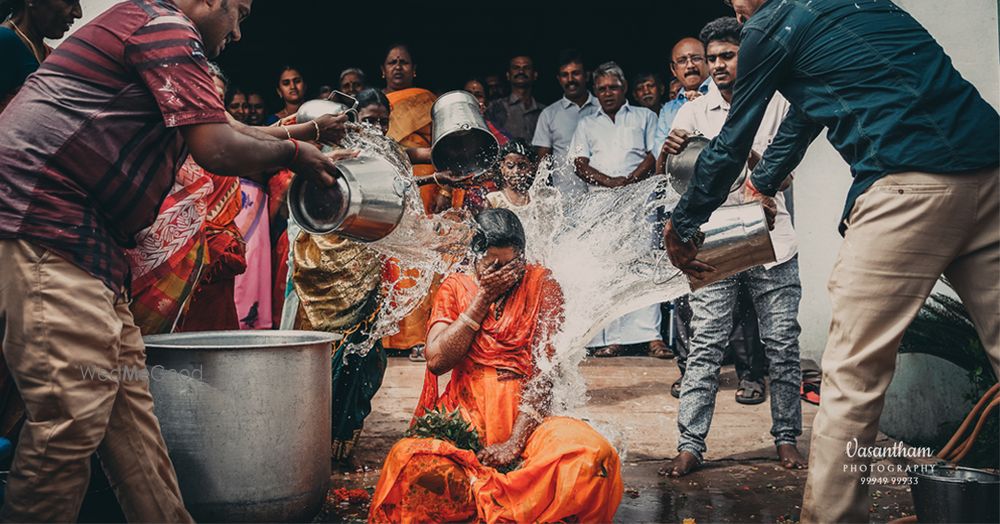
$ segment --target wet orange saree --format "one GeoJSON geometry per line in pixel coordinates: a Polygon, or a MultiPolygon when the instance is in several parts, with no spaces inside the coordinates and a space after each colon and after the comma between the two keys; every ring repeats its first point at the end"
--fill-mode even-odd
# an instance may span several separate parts
{"type": "MultiPolygon", "coordinates": [[[[547,417],[529,437],[518,467],[506,474],[481,464],[472,451],[461,449],[444,440],[408,437],[396,443],[388,455],[372,500],[369,522],[435,522],[476,520],[486,522],[610,522],[623,494],[619,457],[611,444],[585,422],[567,417],[547,417]]],[[[559,305],[560,291],[545,269],[530,265],[524,279],[509,299],[500,318],[486,318],[465,359],[453,370],[445,392],[438,397],[436,376],[427,374],[416,417],[434,407],[456,409],[475,426],[484,446],[505,442],[511,435],[525,383],[534,372],[532,348],[545,321],[559,305]]],[[[453,323],[471,302],[477,288],[474,278],[457,273],[445,279],[436,296],[429,326],[439,322],[453,323]]]]}
{"type": "MultiPolygon", "coordinates": [[[[419,88],[409,88],[386,94],[391,106],[389,129],[387,135],[405,148],[417,148],[430,147],[432,143],[432,126],[431,109],[436,98],[432,92],[419,88]]],[[[425,344],[427,319],[430,313],[430,302],[432,291],[414,310],[400,321],[398,333],[383,338],[383,346],[387,349],[406,350],[416,346],[425,344]]],[[[390,259],[385,266],[384,275],[386,282],[393,282],[401,289],[413,287],[417,283],[413,279],[420,274],[414,269],[401,267],[395,259],[390,259]]],[[[437,186],[428,185],[421,187],[421,196],[426,214],[430,214],[437,186]]],[[[413,176],[425,176],[435,173],[434,167],[429,164],[413,164],[413,176]]]]}

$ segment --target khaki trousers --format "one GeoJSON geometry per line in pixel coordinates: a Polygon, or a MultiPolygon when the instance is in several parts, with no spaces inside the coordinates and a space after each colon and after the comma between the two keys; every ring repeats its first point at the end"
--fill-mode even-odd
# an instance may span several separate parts
{"type": "Polygon", "coordinates": [[[145,369],[144,345],[126,301],[120,299],[99,280],[47,250],[21,240],[0,240],[0,316],[5,317],[4,357],[25,404],[27,419],[21,432],[0,518],[5,521],[36,522],[75,522],[89,482],[91,456],[96,449],[125,515],[130,522],[192,522],[182,502],[174,470],[160,433],[147,381],[140,372],[145,369]]]}
{"type": "Polygon", "coordinates": [[[869,514],[868,486],[860,481],[869,474],[857,467],[869,461],[847,456],[846,444],[855,437],[861,447],[874,445],[886,390],[892,380],[899,341],[942,273],[950,280],[971,316],[996,373],[1000,371],[1000,194],[998,190],[999,168],[970,174],[952,175],[908,173],[886,176],[859,197],[849,219],[848,228],[828,286],[832,304],[832,321],[823,360],[822,399],[814,423],[801,522],[868,522],[869,514]]]}

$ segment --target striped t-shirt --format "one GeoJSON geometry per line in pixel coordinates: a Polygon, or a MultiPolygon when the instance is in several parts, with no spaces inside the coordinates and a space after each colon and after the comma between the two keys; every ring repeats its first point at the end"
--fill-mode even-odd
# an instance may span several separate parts
{"type": "Polygon", "coordinates": [[[135,246],[134,234],[153,223],[160,204],[171,187],[176,172],[188,154],[179,126],[226,122],[225,109],[210,77],[201,36],[191,20],[170,0],[130,0],[113,7],[65,40],[27,81],[0,117],[0,239],[23,239],[46,248],[90,273],[118,293],[127,287],[129,272],[123,249],[135,246]]]}

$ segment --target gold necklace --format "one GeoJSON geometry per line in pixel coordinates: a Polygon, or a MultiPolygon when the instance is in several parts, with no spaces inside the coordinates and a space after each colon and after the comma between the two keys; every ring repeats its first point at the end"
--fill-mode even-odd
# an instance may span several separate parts
{"type": "Polygon", "coordinates": [[[17,34],[29,47],[32,53],[40,65],[43,62],[44,58],[39,52],[36,47],[26,35],[21,31],[13,20],[8,21],[17,34]]]}

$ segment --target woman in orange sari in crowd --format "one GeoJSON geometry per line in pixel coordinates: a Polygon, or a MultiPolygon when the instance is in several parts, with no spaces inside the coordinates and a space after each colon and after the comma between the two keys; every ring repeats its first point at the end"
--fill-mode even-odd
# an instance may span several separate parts
{"type": "Polygon", "coordinates": [[[371,503],[370,522],[434,522],[479,520],[487,522],[610,522],[623,495],[619,457],[613,447],[585,422],[573,418],[549,416],[551,383],[539,375],[535,362],[536,347],[547,348],[546,340],[560,326],[562,310],[561,290],[545,268],[524,263],[525,234],[517,216],[507,209],[487,209],[476,218],[479,229],[473,241],[476,275],[456,274],[446,277],[436,296],[428,330],[427,375],[415,417],[422,417],[431,409],[457,411],[478,433],[481,451],[457,448],[454,442],[433,438],[403,438],[389,452],[371,503]],[[443,394],[438,396],[436,377],[450,371],[452,376],[443,394]]]}
{"type": "MultiPolygon", "coordinates": [[[[388,135],[406,148],[413,166],[413,176],[419,179],[432,176],[435,170],[431,163],[432,127],[431,109],[436,99],[434,93],[414,86],[416,68],[410,48],[403,44],[393,44],[388,50],[381,68],[386,84],[384,91],[391,104],[388,135]]],[[[423,360],[426,321],[430,312],[430,302],[434,286],[432,290],[418,306],[399,323],[399,333],[383,338],[383,344],[386,349],[410,351],[411,360],[423,360]]],[[[425,211],[429,214],[439,213],[451,207],[461,207],[463,192],[444,185],[426,184],[419,187],[425,211]]],[[[419,274],[416,270],[400,267],[397,260],[390,260],[386,265],[386,280],[402,288],[413,287],[419,274]]]]}

